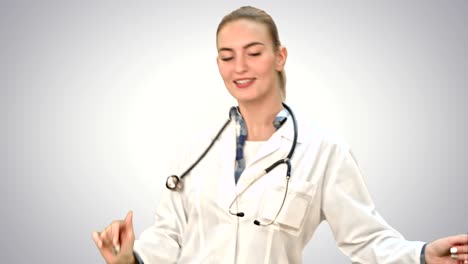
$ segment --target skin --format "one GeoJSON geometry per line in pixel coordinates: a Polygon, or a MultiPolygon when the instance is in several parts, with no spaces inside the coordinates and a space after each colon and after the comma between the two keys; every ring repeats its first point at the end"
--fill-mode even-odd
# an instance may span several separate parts
{"type": "MultiPolygon", "coordinates": [[[[286,62],[287,52],[284,47],[275,49],[265,25],[242,19],[226,24],[220,31],[217,40],[218,55],[217,60],[219,71],[227,89],[238,102],[239,107],[248,127],[248,140],[267,140],[274,132],[272,122],[278,112],[282,109],[281,96],[279,88],[278,71],[282,70],[286,62]],[[241,79],[254,81],[247,87],[239,88],[234,82],[241,79]]],[[[136,263],[133,253],[133,249],[135,238],[132,221],[133,213],[129,212],[124,220],[115,220],[101,232],[93,232],[92,236],[102,256],[108,264],[131,264],[136,263]],[[113,250],[117,247],[121,248],[118,253],[113,250]]],[[[427,264],[468,264],[468,233],[439,239],[427,244],[425,254],[427,264]],[[458,259],[452,259],[450,253],[450,247],[456,247],[458,259]]]]}
{"type": "Polygon", "coordinates": [[[133,249],[135,238],[132,220],[133,216],[133,212],[128,212],[124,220],[118,220],[114,221],[101,232],[93,232],[92,237],[102,256],[108,264],[137,264],[133,254],[133,249]]]}
{"type": "Polygon", "coordinates": [[[218,35],[217,42],[218,54],[217,59],[218,69],[228,91],[238,102],[239,108],[246,123],[247,129],[247,140],[260,140],[264,141],[271,137],[275,130],[271,124],[279,111],[283,108],[279,84],[278,72],[283,70],[287,57],[287,50],[283,47],[278,48],[274,47],[273,42],[268,32],[267,26],[256,22],[242,19],[226,24],[220,31],[218,35]],[[248,87],[240,88],[235,82],[239,80],[248,80],[252,82],[248,87]]]}
{"type": "Polygon", "coordinates": [[[447,237],[436,240],[430,243],[426,247],[426,263],[431,264],[468,264],[468,234],[462,234],[460,235],[447,237]],[[450,247],[456,247],[457,251],[458,259],[452,259],[450,253],[450,247]]]}

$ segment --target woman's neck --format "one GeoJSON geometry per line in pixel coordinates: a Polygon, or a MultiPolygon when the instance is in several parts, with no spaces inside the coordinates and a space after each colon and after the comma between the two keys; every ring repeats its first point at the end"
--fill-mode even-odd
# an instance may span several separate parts
{"type": "Polygon", "coordinates": [[[265,141],[269,139],[276,130],[273,123],[277,115],[283,108],[281,101],[276,101],[268,104],[264,103],[263,104],[247,103],[239,103],[239,109],[246,124],[247,130],[247,140],[252,141],[265,141]]]}

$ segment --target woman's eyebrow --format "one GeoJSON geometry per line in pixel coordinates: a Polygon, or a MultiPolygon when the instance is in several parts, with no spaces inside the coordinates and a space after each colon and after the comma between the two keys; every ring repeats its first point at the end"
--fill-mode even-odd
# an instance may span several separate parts
{"type": "MultiPolygon", "coordinates": [[[[256,45],[260,45],[264,46],[264,44],[260,42],[252,42],[247,44],[242,47],[243,49],[247,49],[248,48],[256,45]]],[[[232,48],[222,47],[218,49],[218,52],[225,51],[235,51],[232,48]]]]}

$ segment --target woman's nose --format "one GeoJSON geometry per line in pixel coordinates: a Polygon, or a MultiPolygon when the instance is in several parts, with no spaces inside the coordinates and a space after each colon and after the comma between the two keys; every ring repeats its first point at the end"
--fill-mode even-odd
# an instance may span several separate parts
{"type": "Polygon", "coordinates": [[[242,73],[246,71],[247,71],[247,66],[246,59],[242,56],[238,56],[240,57],[236,58],[235,65],[235,69],[236,73],[242,73]]]}

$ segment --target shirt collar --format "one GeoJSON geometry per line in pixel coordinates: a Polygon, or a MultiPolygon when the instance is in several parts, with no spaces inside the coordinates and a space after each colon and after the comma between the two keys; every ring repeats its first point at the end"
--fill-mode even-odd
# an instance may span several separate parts
{"type": "MultiPolygon", "coordinates": [[[[273,126],[278,130],[286,121],[289,115],[288,111],[284,108],[277,114],[273,122],[273,126]]],[[[230,119],[238,120],[240,118],[242,121],[243,119],[238,107],[232,106],[229,112],[229,115],[230,119]]]]}

